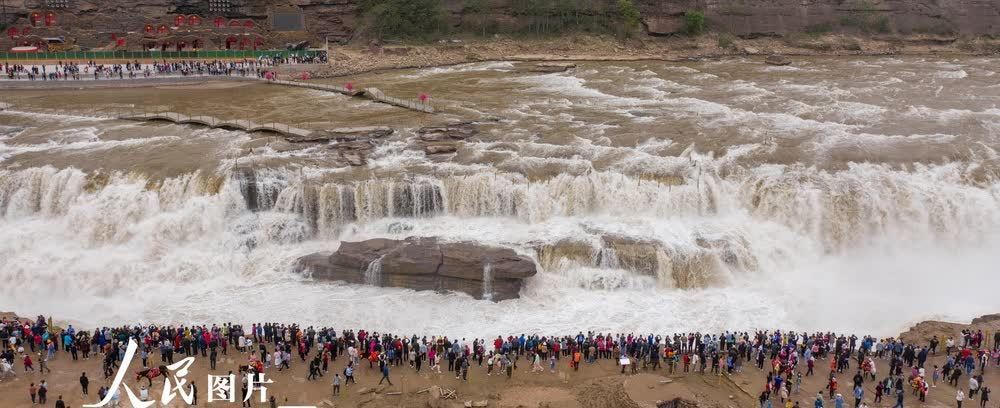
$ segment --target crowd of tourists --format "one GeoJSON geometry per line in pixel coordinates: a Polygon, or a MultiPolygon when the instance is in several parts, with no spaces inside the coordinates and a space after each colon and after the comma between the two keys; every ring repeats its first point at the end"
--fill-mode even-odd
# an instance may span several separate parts
{"type": "Polygon", "coordinates": [[[256,77],[263,78],[277,65],[288,64],[300,64],[325,63],[327,58],[325,52],[309,56],[263,56],[253,59],[248,58],[240,60],[175,60],[146,63],[137,61],[111,64],[105,64],[93,61],[86,62],[58,61],[56,65],[30,65],[3,63],[3,71],[8,80],[42,80],[119,79],[130,79],[169,76],[191,76],[196,75],[256,77]]]}
{"type": "MultiPolygon", "coordinates": [[[[208,358],[213,371],[220,355],[240,354],[246,363],[239,366],[241,372],[297,370],[300,363],[310,382],[328,376],[334,396],[355,379],[356,369],[378,370],[380,381],[392,384],[390,371],[402,368],[451,376],[467,382],[471,371],[508,378],[518,373],[519,363],[527,373],[555,372],[559,363],[574,371],[594,364],[612,362],[621,374],[656,370],[668,375],[730,375],[743,373],[748,365],[759,372],[764,381],[759,396],[760,407],[800,407],[803,378],[825,374],[825,389],[814,397],[813,408],[886,406],[903,407],[904,400],[925,401],[930,390],[946,384],[954,388],[956,406],[975,399],[985,408],[990,400],[991,389],[984,382],[988,366],[1000,365],[1000,331],[989,340],[983,332],[962,331],[960,338],[932,339],[926,344],[908,344],[897,338],[778,331],[670,334],[666,336],[583,332],[564,336],[511,335],[485,339],[406,335],[282,324],[175,326],[140,325],[79,330],[71,325],[58,329],[40,315],[35,321],[0,321],[3,350],[0,360],[0,378],[17,374],[19,364],[24,372],[46,373],[48,361],[58,358],[82,359],[103,358],[104,379],[112,378],[124,355],[129,338],[139,344],[138,362],[144,369],[193,355],[208,358]],[[944,364],[931,366],[928,362],[943,352],[944,364]],[[876,362],[889,365],[888,373],[879,373],[876,362]],[[867,395],[865,383],[874,384],[874,395],[867,395]],[[827,361],[829,370],[821,370],[820,361],[827,361]],[[849,382],[840,380],[851,375],[849,382]]],[[[30,388],[32,401],[46,402],[47,385],[44,380],[30,388]]],[[[88,381],[84,374],[80,381],[85,393],[88,381]]],[[[99,397],[110,391],[102,387],[99,397]]]]}

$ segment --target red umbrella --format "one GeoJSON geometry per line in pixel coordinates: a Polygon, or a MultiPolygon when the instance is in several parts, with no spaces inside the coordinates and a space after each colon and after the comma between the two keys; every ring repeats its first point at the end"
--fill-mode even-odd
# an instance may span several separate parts
{"type": "Polygon", "coordinates": [[[345,86],[345,87],[349,92],[353,91],[354,85],[353,87],[353,83],[348,82],[345,86]]]}
{"type": "Polygon", "coordinates": [[[426,103],[429,98],[429,96],[425,93],[421,93],[419,96],[419,98],[422,103],[426,103]]]}

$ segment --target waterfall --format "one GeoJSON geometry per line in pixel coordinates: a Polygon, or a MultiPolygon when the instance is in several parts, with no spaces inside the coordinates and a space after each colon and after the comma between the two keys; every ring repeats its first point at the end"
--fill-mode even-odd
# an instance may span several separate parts
{"type": "Polygon", "coordinates": [[[487,262],[483,267],[482,278],[482,298],[486,300],[493,300],[494,290],[494,279],[493,268],[491,263],[487,262]]]}
{"type": "MultiPolygon", "coordinates": [[[[944,269],[943,263],[923,261],[923,254],[942,255],[949,262],[961,262],[973,277],[994,259],[980,254],[956,260],[945,254],[974,251],[996,242],[1000,224],[1000,187],[996,184],[969,184],[967,174],[974,169],[958,164],[928,166],[908,172],[868,163],[837,172],[795,167],[734,173],[724,176],[702,173],[701,191],[689,185],[642,183],[616,172],[564,175],[538,182],[509,174],[356,180],[306,178],[294,170],[261,168],[225,175],[194,172],[163,179],[125,172],[88,173],[72,168],[41,167],[0,172],[0,276],[27,282],[31,293],[42,293],[58,281],[57,294],[85,300],[78,294],[109,296],[125,282],[171,282],[184,288],[234,288],[233,282],[281,281],[289,277],[289,264],[302,255],[330,250],[338,241],[413,235],[508,246],[526,253],[535,252],[542,271],[525,286],[524,297],[569,290],[629,291],[658,288],[707,290],[755,282],[797,282],[804,275],[822,276],[842,265],[854,266],[867,280],[884,277],[859,259],[904,259],[913,267],[944,269]],[[113,249],[113,256],[97,255],[113,249]]],[[[369,285],[382,286],[381,259],[375,259],[358,272],[369,285]]],[[[482,265],[482,298],[489,300],[498,288],[489,266],[482,265]]],[[[0,299],[16,299],[17,293],[5,292],[0,299]]]]}
{"type": "Polygon", "coordinates": [[[598,251],[596,255],[597,258],[594,263],[599,267],[603,269],[615,269],[620,268],[618,256],[614,247],[609,246],[605,246],[598,251]]]}
{"type": "Polygon", "coordinates": [[[289,186],[289,174],[282,170],[266,169],[253,169],[244,167],[236,169],[231,174],[231,180],[237,184],[249,210],[254,211],[265,211],[274,208],[279,196],[285,188],[289,186]]]}
{"type": "Polygon", "coordinates": [[[369,264],[364,272],[364,283],[368,285],[377,286],[382,286],[383,281],[382,270],[382,262],[385,255],[381,255],[370,263],[369,264]]]}

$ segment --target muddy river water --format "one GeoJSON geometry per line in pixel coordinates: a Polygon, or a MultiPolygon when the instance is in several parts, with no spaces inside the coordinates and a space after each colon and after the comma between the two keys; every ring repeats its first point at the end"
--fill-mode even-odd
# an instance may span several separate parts
{"type": "Polygon", "coordinates": [[[87,324],[117,322],[292,321],[466,336],[522,332],[561,333],[583,330],[678,331],[771,328],[851,330],[887,334],[922,318],[968,319],[1000,308],[995,292],[1000,252],[1000,81],[995,60],[982,58],[853,57],[804,59],[782,68],[744,59],[683,63],[649,62],[585,62],[566,72],[537,73],[526,63],[494,62],[369,74],[322,81],[376,87],[395,97],[415,98],[425,92],[441,114],[429,115],[315,90],[230,82],[151,88],[5,91],[2,99],[15,107],[0,114],[0,280],[0,310],[51,314],[87,324]],[[334,251],[343,240],[429,236],[507,246],[535,259],[540,269],[515,300],[493,303],[462,295],[313,281],[291,271],[296,258],[316,251],[334,251]],[[374,125],[394,127],[395,134],[377,141],[364,166],[350,166],[330,144],[290,144],[277,135],[163,123],[139,123],[110,118],[124,111],[160,111],[287,124],[315,130],[374,125]],[[479,133],[463,142],[454,154],[427,155],[415,140],[418,127],[477,120],[479,133]]]}

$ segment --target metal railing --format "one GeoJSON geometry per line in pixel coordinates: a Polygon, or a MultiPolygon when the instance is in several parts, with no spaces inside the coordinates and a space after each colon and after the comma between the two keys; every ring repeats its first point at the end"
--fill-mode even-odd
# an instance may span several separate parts
{"type": "Polygon", "coordinates": [[[373,100],[393,105],[423,112],[433,113],[434,109],[431,105],[424,102],[392,97],[385,95],[384,92],[376,88],[368,88],[364,91],[371,96],[373,100]]]}
{"type": "Polygon", "coordinates": [[[83,51],[59,52],[30,52],[24,53],[0,52],[0,61],[64,60],[68,60],[133,59],[229,59],[271,57],[314,57],[326,52],[322,50],[202,50],[200,51],[83,51]]]}

